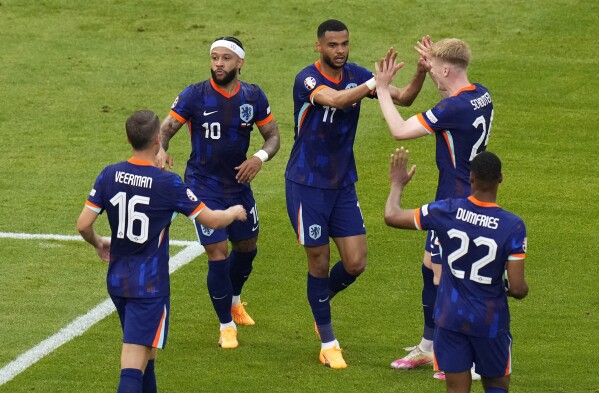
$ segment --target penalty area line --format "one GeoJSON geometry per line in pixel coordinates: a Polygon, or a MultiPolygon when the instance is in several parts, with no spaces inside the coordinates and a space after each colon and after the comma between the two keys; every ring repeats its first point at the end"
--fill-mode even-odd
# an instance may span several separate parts
{"type": "MultiPolygon", "coordinates": [[[[15,359],[0,369],[0,386],[10,381],[35,363],[61,346],[84,333],[97,323],[115,311],[115,308],[110,298],[108,298],[83,315],[77,318],[59,331],[25,352],[21,354],[15,359]]],[[[205,249],[197,242],[183,242],[171,241],[170,244],[175,245],[184,245],[187,247],[169,259],[169,273],[171,274],[203,253],[205,249]]],[[[57,235],[45,235],[11,234],[0,232],[0,238],[25,239],[79,240],[81,240],[81,237],[57,235]]]]}

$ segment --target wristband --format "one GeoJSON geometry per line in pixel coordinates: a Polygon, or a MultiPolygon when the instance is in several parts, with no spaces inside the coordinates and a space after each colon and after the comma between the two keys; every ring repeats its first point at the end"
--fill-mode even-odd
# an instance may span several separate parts
{"type": "Polygon", "coordinates": [[[374,77],[372,77],[372,78],[365,82],[365,83],[369,90],[374,90],[376,87],[376,81],[374,77]]]}
{"type": "Polygon", "coordinates": [[[253,156],[255,156],[257,157],[263,162],[267,161],[269,157],[267,152],[266,151],[261,149],[262,150],[257,151],[253,156]]]}

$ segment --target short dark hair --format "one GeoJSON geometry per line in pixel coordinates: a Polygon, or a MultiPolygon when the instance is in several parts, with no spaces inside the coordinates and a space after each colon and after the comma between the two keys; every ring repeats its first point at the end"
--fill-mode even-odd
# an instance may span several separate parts
{"type": "Polygon", "coordinates": [[[126,121],[126,131],[128,139],[134,150],[140,151],[150,147],[153,139],[156,136],[160,129],[160,122],[158,116],[153,112],[149,110],[140,110],[133,113],[126,121]]]}
{"type": "Polygon", "coordinates": [[[334,32],[349,31],[346,25],[342,22],[338,20],[333,19],[329,19],[319,25],[317,32],[317,38],[322,38],[327,31],[334,32]]]}
{"type": "Polygon", "coordinates": [[[243,46],[243,45],[239,39],[235,37],[225,36],[221,37],[219,37],[214,40],[213,42],[220,41],[218,40],[223,40],[235,43],[238,46],[242,49],[244,49],[243,46]]]}
{"type": "Polygon", "coordinates": [[[492,184],[499,183],[502,177],[502,163],[498,156],[489,151],[484,151],[473,158],[471,165],[471,171],[476,179],[485,183],[492,184]]]}

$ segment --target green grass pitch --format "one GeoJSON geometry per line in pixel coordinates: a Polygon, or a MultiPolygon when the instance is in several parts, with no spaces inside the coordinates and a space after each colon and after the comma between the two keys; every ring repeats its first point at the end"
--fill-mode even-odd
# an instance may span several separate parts
{"type": "MultiPolygon", "coordinates": [[[[388,190],[387,157],[398,144],[392,140],[376,101],[364,101],[355,148],[359,175],[358,192],[368,231],[369,265],[362,278],[332,302],[334,326],[350,368],[330,371],[317,361],[319,346],[305,292],[306,260],[286,216],[283,172],[293,141],[292,85],[296,72],[318,58],[314,48],[317,24],[330,17],[344,21],[350,29],[351,61],[370,68],[393,45],[406,63],[395,82],[400,87],[412,77],[418,57],[412,46],[426,33],[436,39],[459,36],[471,45],[473,56],[469,78],[488,87],[495,103],[495,116],[489,148],[504,161],[504,181],[498,203],[523,217],[528,227],[529,246],[526,275],[531,289],[528,299],[510,302],[514,338],[512,392],[599,392],[597,365],[599,238],[597,229],[599,182],[597,123],[599,96],[597,83],[599,4],[594,0],[502,1],[401,0],[325,2],[319,1],[134,1],[0,0],[0,150],[4,165],[0,179],[0,233],[77,235],[74,224],[96,176],[105,165],[130,157],[123,124],[132,111],[146,107],[164,117],[177,94],[186,86],[209,77],[209,44],[220,35],[235,35],[243,41],[247,55],[241,79],[260,85],[267,95],[281,132],[282,146],[277,156],[265,165],[253,185],[262,223],[258,258],[243,295],[257,326],[239,328],[240,348],[229,352],[217,348],[218,324],[206,291],[206,255],[196,258],[173,274],[171,327],[167,348],[158,354],[157,377],[161,392],[444,392],[444,384],[432,379],[432,367],[399,373],[388,365],[418,341],[422,330],[420,261],[425,234],[392,230],[383,223],[383,210],[388,190]]],[[[105,300],[105,266],[86,243],[74,240],[0,238],[0,369],[105,300]]],[[[0,392],[112,392],[118,384],[121,333],[114,313],[1,385],[0,392]]],[[[437,174],[434,159],[434,138],[405,142],[419,170],[407,191],[405,205],[415,207],[434,199],[437,174]]],[[[412,108],[400,109],[405,117],[427,109],[440,100],[429,78],[412,108]]],[[[178,174],[183,174],[190,146],[183,129],[170,143],[178,174]]],[[[180,217],[172,226],[171,239],[191,241],[196,237],[192,226],[180,217]]],[[[106,218],[101,217],[98,231],[107,236],[106,218]]],[[[251,150],[258,150],[262,140],[256,133],[251,150]]],[[[473,392],[483,392],[480,383],[473,383],[473,392]]],[[[171,256],[184,249],[172,246],[171,256]]]]}

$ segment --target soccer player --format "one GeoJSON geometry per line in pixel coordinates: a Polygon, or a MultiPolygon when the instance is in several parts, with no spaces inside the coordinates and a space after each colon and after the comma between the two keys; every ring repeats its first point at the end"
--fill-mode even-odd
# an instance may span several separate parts
{"type": "Polygon", "coordinates": [[[245,53],[242,43],[235,37],[219,37],[210,46],[211,70],[212,78],[186,87],[175,100],[161,127],[161,138],[162,148],[158,156],[159,166],[168,163],[172,168],[172,158],[166,154],[170,140],[185,123],[191,136],[191,152],[185,172],[185,181],[209,208],[219,209],[238,204],[242,204],[252,217],[244,223],[236,222],[226,228],[218,230],[201,224],[195,224],[199,240],[206,250],[208,257],[207,285],[209,294],[220,323],[219,345],[223,348],[234,348],[238,346],[236,325],[254,325],[254,321],[248,314],[240,298],[242,289],[252,270],[257,251],[257,241],[259,230],[258,212],[250,183],[260,171],[264,162],[272,158],[280,148],[280,135],[266,96],[259,86],[241,81],[237,79],[244,64],[245,53]],[[246,157],[254,127],[258,128],[264,140],[263,147],[250,157],[246,157]],[[231,243],[232,252],[228,253],[228,239],[231,243]]]}
{"type": "MultiPolygon", "coordinates": [[[[343,368],[347,366],[332,328],[330,301],[337,293],[353,283],[366,267],[367,248],[364,224],[354,184],[358,180],[353,151],[353,147],[361,105],[361,100],[366,97],[376,98],[375,83],[372,72],[348,61],[350,44],[348,28],[339,20],[327,20],[318,27],[316,48],[320,55],[318,60],[297,73],[293,87],[295,139],[286,170],[286,193],[288,214],[299,243],[304,246],[308,261],[307,296],[321,341],[320,362],[332,368],[343,368]],[[333,238],[342,258],[329,271],[330,255],[329,237],[333,238]]],[[[418,70],[409,84],[403,88],[387,87],[393,102],[400,105],[410,105],[419,93],[427,73],[420,61],[418,70]]]]}
{"type": "Polygon", "coordinates": [[[170,287],[168,261],[169,227],[175,213],[181,213],[192,219],[212,228],[225,227],[235,220],[246,220],[246,212],[240,204],[222,211],[212,210],[204,205],[181,180],[178,175],[164,171],[154,166],[154,159],[160,146],[159,132],[160,124],[158,117],[152,111],[142,110],[132,114],[126,122],[127,137],[133,149],[133,157],[128,160],[106,167],[98,177],[77,222],[77,228],[84,239],[94,247],[102,260],[109,263],[107,275],[107,289],[119,315],[123,334],[123,343],[121,359],[121,373],[118,392],[157,392],[154,365],[157,348],[163,348],[167,341],[170,307],[170,287]],[[96,233],[93,225],[97,218],[105,209],[111,228],[111,240],[104,239],[96,233]]]}
{"type": "MultiPolygon", "coordinates": [[[[426,67],[431,77],[443,99],[431,109],[404,120],[393,104],[388,86],[401,64],[396,64],[396,53],[389,52],[377,67],[376,83],[380,106],[392,134],[396,140],[406,140],[434,134],[436,138],[436,161],[439,172],[436,200],[465,197],[470,195],[469,173],[471,160],[479,153],[485,150],[489,139],[493,117],[493,103],[488,90],[482,85],[469,82],[467,71],[471,56],[470,47],[461,39],[444,39],[433,43],[427,35],[419,44],[417,49],[426,62],[426,67]]],[[[432,352],[434,328],[433,309],[437,294],[431,262],[439,262],[440,255],[436,233],[429,230],[426,242],[422,268],[423,282],[422,300],[424,319],[424,329],[421,341],[417,346],[405,348],[411,351],[408,355],[391,363],[391,367],[401,369],[410,369],[433,362],[432,352]]],[[[434,377],[443,379],[442,373],[437,373],[434,377]]]]}
{"type": "Polygon", "coordinates": [[[390,173],[391,187],[385,210],[385,222],[390,226],[404,229],[435,230],[440,244],[441,264],[432,264],[438,277],[440,273],[439,295],[434,310],[436,326],[434,337],[434,357],[439,368],[445,371],[447,392],[457,393],[470,392],[472,380],[470,367],[476,362],[476,372],[481,375],[485,393],[508,393],[511,370],[511,349],[510,318],[507,295],[521,300],[528,294],[528,286],[524,277],[525,256],[527,244],[525,224],[521,218],[499,207],[496,203],[498,187],[502,181],[501,162],[497,156],[490,152],[482,152],[472,159],[469,179],[471,186],[471,195],[466,198],[450,198],[430,203],[414,210],[404,210],[401,206],[402,192],[415,172],[415,165],[407,172],[408,152],[401,147],[391,157],[390,173]],[[508,286],[506,291],[504,275],[507,271],[508,286]]]}

